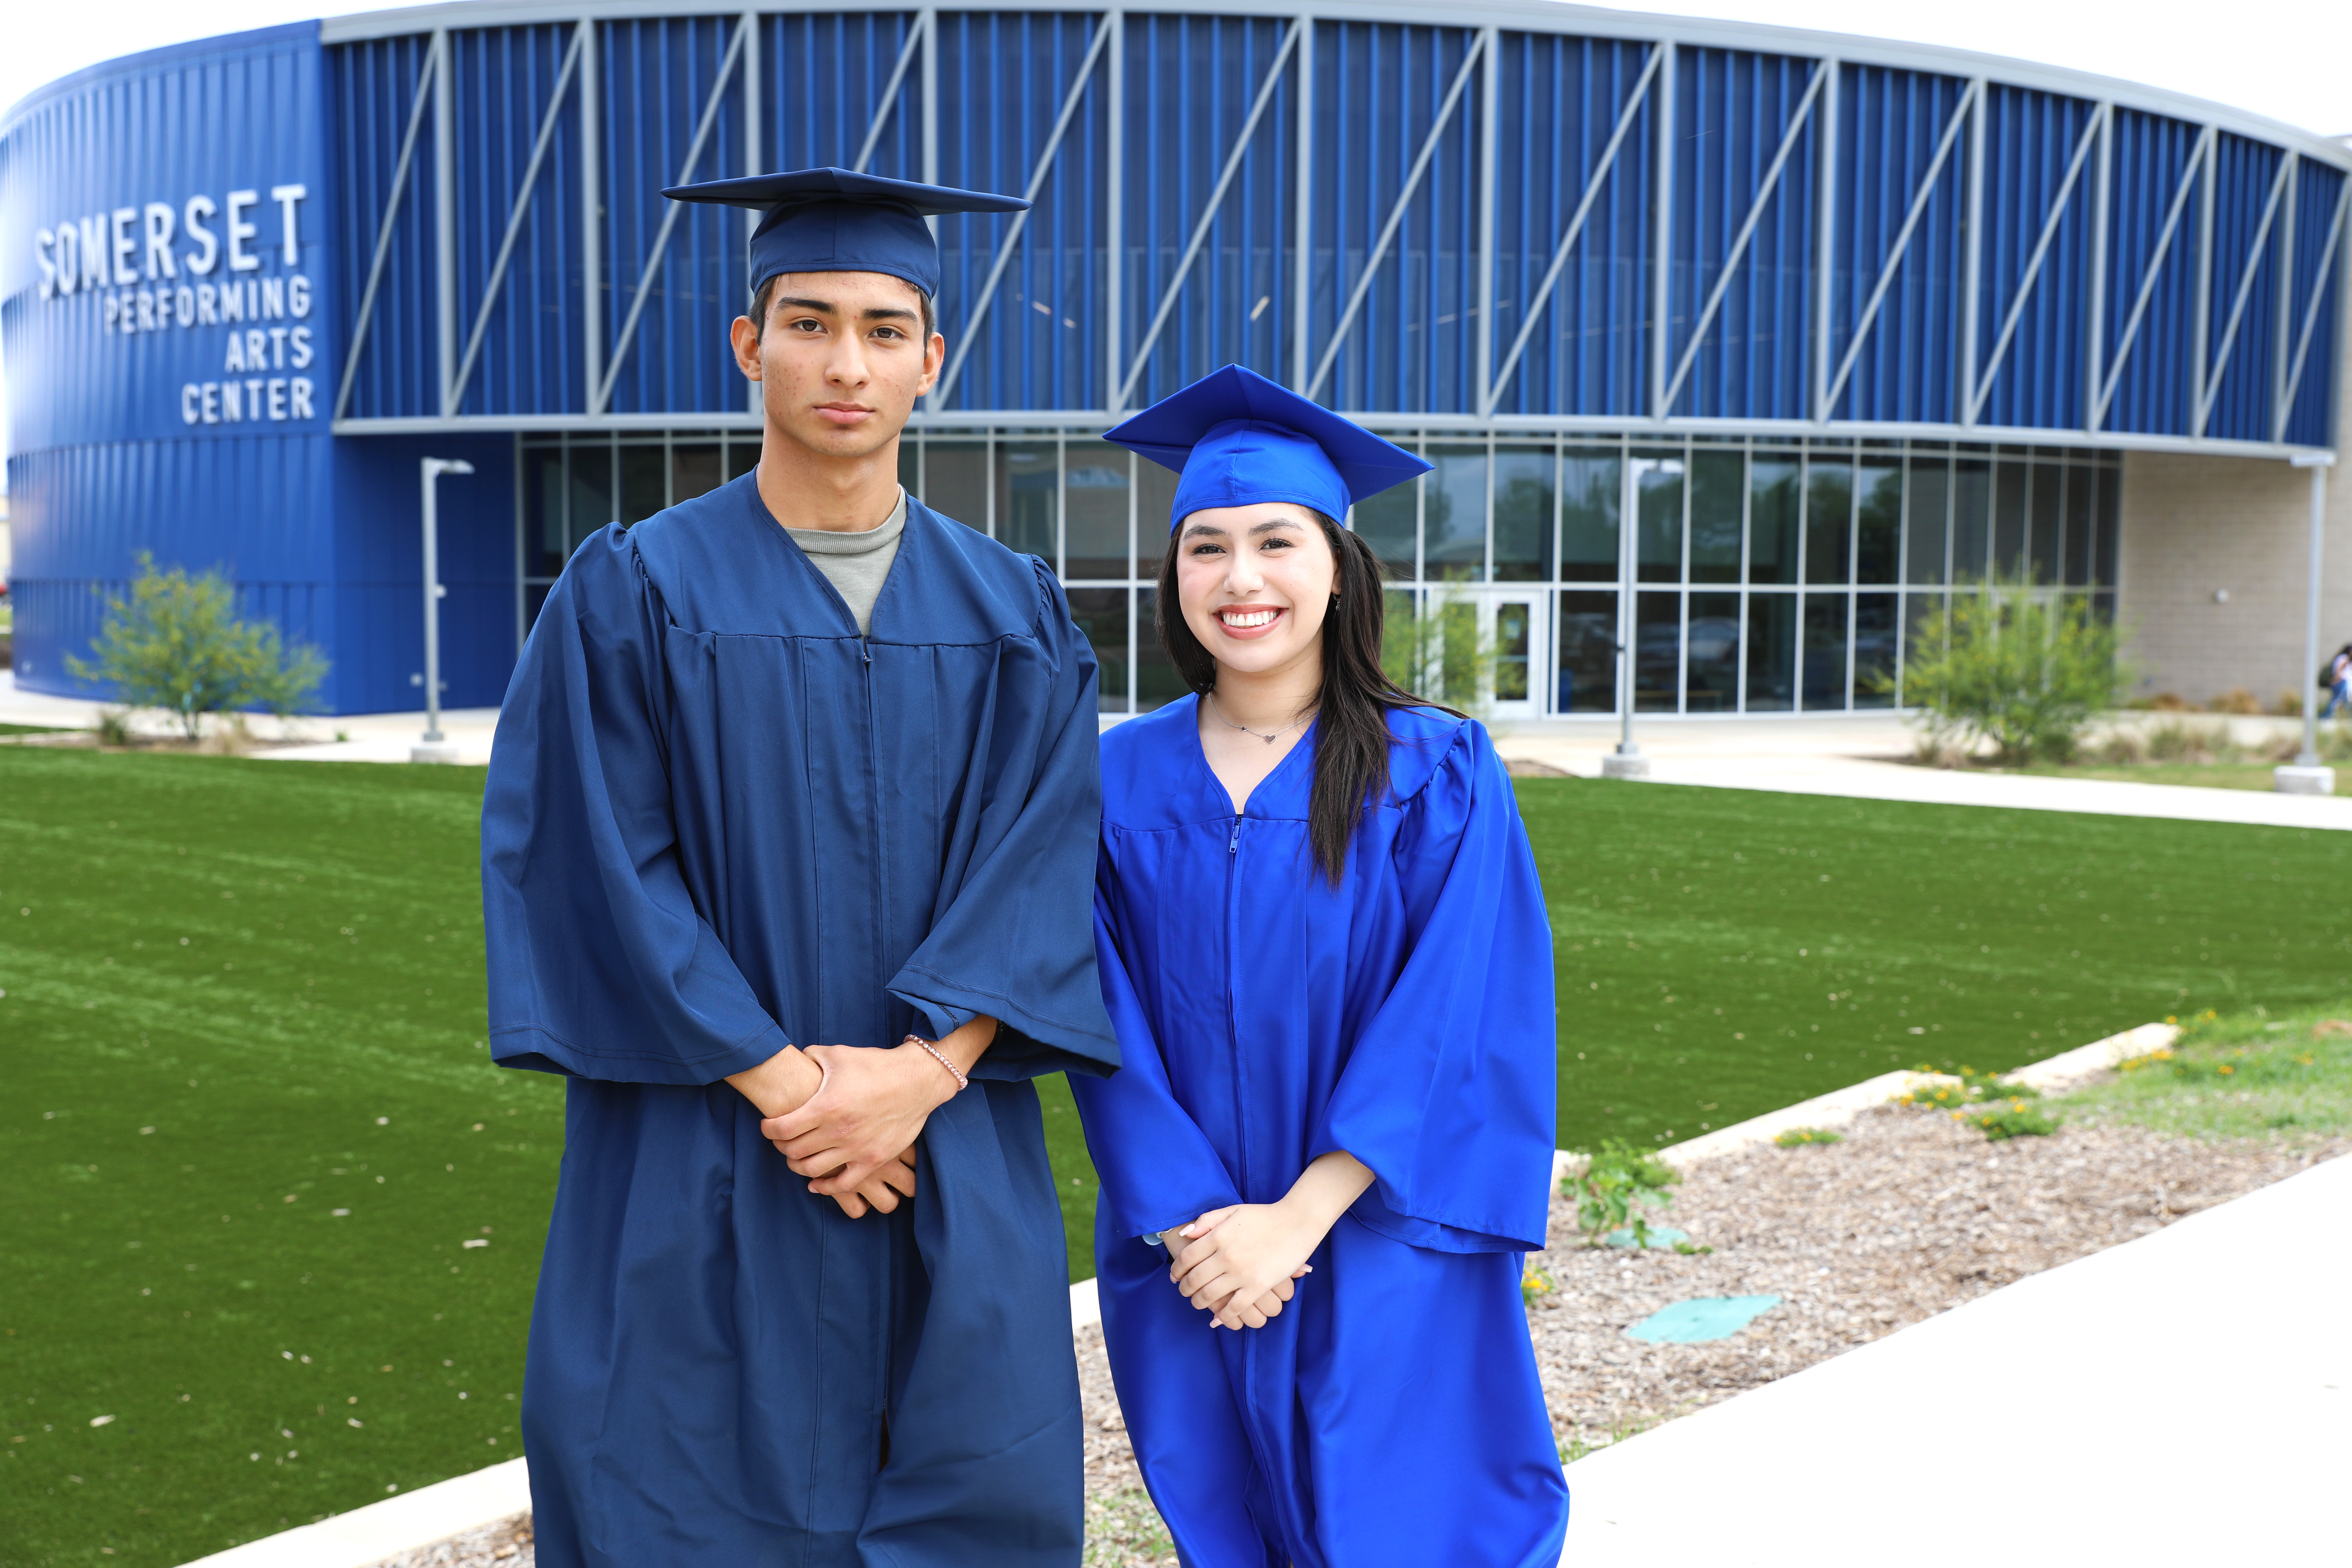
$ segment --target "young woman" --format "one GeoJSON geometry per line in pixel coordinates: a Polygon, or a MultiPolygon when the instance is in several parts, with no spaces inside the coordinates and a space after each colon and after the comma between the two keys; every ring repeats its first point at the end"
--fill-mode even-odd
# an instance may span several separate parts
{"type": "Polygon", "coordinates": [[[1189,1568],[1549,1568],[1560,1553],[1568,1497],[1520,1304],[1520,1255],[1544,1244],[1555,1104],[1553,960],[1541,889],[1508,782],[1481,726],[1405,693],[1381,673],[1381,578],[1370,548],[1339,524],[1351,503],[1427,469],[1419,458],[1239,367],[1227,367],[1113,430],[1108,437],[1181,472],[1159,595],[1160,637],[1195,695],[1107,732],[1096,932],[1103,984],[1125,1065],[1111,1079],[1073,1083],[1102,1184],[1096,1247],[1105,1331],[1128,1429],[1147,1483],[1189,1568]]]}

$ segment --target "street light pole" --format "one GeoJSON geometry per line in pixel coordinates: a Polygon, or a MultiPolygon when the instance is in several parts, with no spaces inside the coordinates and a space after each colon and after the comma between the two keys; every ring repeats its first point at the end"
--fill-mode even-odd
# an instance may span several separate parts
{"type": "Polygon", "coordinates": [[[437,566],[437,478],[443,474],[469,475],[475,471],[469,461],[427,458],[421,459],[425,659],[424,681],[426,702],[427,725],[419,744],[412,748],[411,760],[415,763],[446,763],[457,761],[457,748],[447,742],[440,729],[438,603],[446,592],[439,581],[437,566]]]}
{"type": "Polygon", "coordinates": [[[2322,764],[2317,749],[2317,692],[2313,674],[2318,665],[2322,619],[2321,581],[2327,472],[2336,460],[2331,453],[2305,453],[2290,458],[2292,466],[2310,472],[2310,500],[2305,668],[2303,742],[2294,763],[2273,769],[2273,789],[2282,794],[2333,795],[2335,770],[2322,764]]]}
{"type": "Polygon", "coordinates": [[[1614,752],[1602,758],[1603,778],[1643,779],[1650,777],[1650,762],[1634,742],[1633,731],[1635,693],[1634,658],[1636,651],[1635,584],[1637,579],[1640,479],[1653,469],[1669,477],[1681,475],[1684,466],[1681,459],[1628,457],[1621,498],[1620,519],[1620,595],[1619,634],[1616,644],[1618,666],[1618,699],[1621,715],[1621,740],[1614,752]]]}

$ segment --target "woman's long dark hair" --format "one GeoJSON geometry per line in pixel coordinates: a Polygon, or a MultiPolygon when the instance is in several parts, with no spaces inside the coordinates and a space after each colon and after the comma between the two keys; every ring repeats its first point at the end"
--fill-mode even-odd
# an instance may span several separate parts
{"type": "MultiPolygon", "coordinates": [[[[1314,777],[1310,800],[1310,839],[1318,865],[1336,886],[1343,874],[1349,844],[1364,811],[1386,791],[1390,778],[1388,710],[1399,708],[1428,708],[1454,712],[1403,689],[1387,676],[1381,663],[1385,605],[1381,569],[1369,544],[1328,517],[1306,508],[1318,519],[1337,563],[1337,590],[1321,631],[1323,678],[1315,736],[1314,777]]],[[[1189,689],[1205,696],[1216,684],[1217,662],[1185,621],[1178,597],[1177,573],[1181,530],[1173,532],[1157,580],[1156,626],[1164,649],[1189,689]]]]}

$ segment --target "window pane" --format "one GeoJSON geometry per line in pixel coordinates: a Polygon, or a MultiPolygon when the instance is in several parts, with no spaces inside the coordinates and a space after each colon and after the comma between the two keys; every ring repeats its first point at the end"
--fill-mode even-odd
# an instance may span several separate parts
{"type": "Polygon", "coordinates": [[[1013,551],[1041,557],[1051,565],[1058,564],[1059,462],[1056,441],[1049,437],[1001,444],[997,449],[995,536],[1013,551]]]}
{"type": "Polygon", "coordinates": [[[758,465],[761,448],[758,440],[735,440],[726,446],[726,477],[730,481],[754,470],[758,465]]]}
{"type": "Polygon", "coordinates": [[[1981,582],[1988,576],[1990,544],[1990,479],[1989,463],[1979,458],[1962,458],[1956,461],[1951,581],[1957,584],[1981,582]]]}
{"type": "Polygon", "coordinates": [[[551,584],[531,584],[525,586],[524,609],[526,635],[530,627],[535,626],[536,618],[543,605],[547,595],[551,592],[551,584]]]}
{"type": "Polygon", "coordinates": [[[1996,464],[1994,492],[1994,565],[1999,574],[2012,577],[2021,575],[2026,568],[2025,538],[2028,485],[2027,466],[2021,462],[2008,461],[1996,464]]]}
{"type": "MultiPolygon", "coordinates": [[[[1420,490],[1429,476],[1418,479],[1393,487],[1354,506],[1349,522],[1351,529],[1370,544],[1392,580],[1414,581],[1418,572],[1416,542],[1420,490]]],[[[1409,450],[1419,450],[1414,442],[1400,440],[1396,443],[1409,450]]]]}
{"type": "Polygon", "coordinates": [[[1553,576],[1551,562],[1555,516],[1554,492],[1555,458],[1550,448],[1506,448],[1496,451],[1494,486],[1493,576],[1499,581],[1548,581],[1553,576]]]}
{"type": "Polygon", "coordinates": [[[1617,596],[1613,592],[1569,591],[1559,595],[1556,687],[1553,700],[1555,712],[1614,712],[1616,706],[1616,668],[1617,596]]]}
{"type": "Polygon", "coordinates": [[[1561,575],[1565,580],[1616,582],[1620,568],[1619,521],[1622,483],[1619,458],[1615,454],[1570,449],[1562,465],[1561,575]]]}
{"type": "Polygon", "coordinates": [[[1106,713],[1127,712],[1129,590],[1122,588],[1083,588],[1070,590],[1067,595],[1074,622],[1092,646],[1098,666],[1098,711],[1106,713]]]}
{"type": "Polygon", "coordinates": [[[2113,585],[2118,579],[2118,513],[2122,472],[2119,467],[2105,467],[2099,470],[2095,504],[2094,509],[2095,545],[2092,579],[2100,585],[2113,585]]]}
{"type": "Polygon", "coordinates": [[[1678,453],[1636,453],[1637,499],[1636,542],[1637,578],[1643,582],[1677,582],[1682,576],[1684,518],[1684,464],[1678,453]]]}
{"type": "Polygon", "coordinates": [[[660,446],[624,445],[620,448],[621,501],[619,518],[625,524],[633,524],[666,508],[667,479],[665,452],[660,446]]]}
{"type": "Polygon", "coordinates": [[[1810,584],[1842,584],[1849,581],[1849,546],[1852,521],[1853,466],[1850,462],[1816,460],[1809,465],[1807,484],[1805,581],[1810,584]]]}
{"type": "Polygon", "coordinates": [[[925,445],[922,500],[934,511],[984,533],[988,524],[988,447],[980,443],[927,441],[925,445]]]}
{"type": "Polygon", "coordinates": [[[1154,619],[1158,595],[1156,589],[1141,589],[1137,594],[1136,710],[1147,712],[1186,695],[1188,689],[1179,676],[1158,635],[1154,619]]]}
{"type": "MultiPolygon", "coordinates": [[[[1909,595],[1906,601],[1903,653],[1906,672],[1913,660],[1917,658],[1924,639],[1947,604],[1947,595],[1940,594],[1909,595]]],[[[1904,693],[1904,701],[1916,703],[1916,693],[1904,693]]]]}
{"type": "Polygon", "coordinates": [[[1437,667],[1443,656],[1432,626],[1420,618],[1420,595],[1412,590],[1388,590],[1383,593],[1382,665],[1389,677],[1406,690],[1419,694],[1434,689],[1442,679],[1437,667]]]}
{"type": "Polygon", "coordinates": [[[524,455],[524,557],[522,571],[524,577],[552,577],[561,572],[568,554],[565,513],[564,454],[560,447],[526,448],[524,455]]]}
{"type": "Polygon", "coordinates": [[[2057,582],[2063,515],[2060,500],[2064,469],[2059,464],[2044,463],[2032,465],[2030,562],[2034,582],[2043,584],[2057,582]]]}
{"type": "Polygon", "coordinates": [[[1802,705],[1808,710],[1845,709],[1847,702],[1847,648],[1849,600],[1844,595],[1807,595],[1803,600],[1802,705]]]}
{"type": "Polygon", "coordinates": [[[1493,697],[1499,701],[1524,701],[1528,697],[1532,605],[1528,600],[1499,603],[1496,608],[1493,685],[1493,697]]]}
{"type": "Polygon", "coordinates": [[[2065,471],[2066,489],[2064,510],[2065,521],[2063,553],[2064,584],[2071,586],[2087,586],[2090,581],[2092,500],[2098,470],[2089,465],[2071,465],[2065,471]]]}
{"type": "MultiPolygon", "coordinates": [[[[704,445],[675,446],[671,448],[670,505],[709,492],[721,483],[720,447],[715,443],[704,445]]],[[[902,473],[906,466],[908,444],[902,443],[902,473]]]]}
{"type": "Polygon", "coordinates": [[[1792,584],[1797,581],[1798,546],[1800,517],[1800,465],[1794,458],[1758,456],[1749,468],[1750,500],[1748,582],[1756,584],[1792,584]]]}
{"type": "Polygon", "coordinates": [[[1698,451],[1692,458],[1690,522],[1690,581],[1696,583],[1738,583],[1745,479],[1745,458],[1741,453],[1698,451]]]}
{"type": "Polygon", "coordinates": [[[1885,708],[1894,706],[1898,637],[1899,597],[1893,594],[1863,594],[1856,596],[1854,614],[1854,650],[1852,701],[1856,708],[1885,708]]]}
{"type": "Polygon", "coordinates": [[[1681,624],[1681,595],[1674,592],[1643,592],[1636,599],[1635,658],[1636,711],[1676,711],[1680,683],[1681,624]]]}
{"type": "Polygon", "coordinates": [[[1734,593],[1694,593],[1690,597],[1690,616],[1687,637],[1685,710],[1690,712],[1730,712],[1737,709],[1739,658],[1739,596],[1734,593]]]}
{"type": "Polygon", "coordinates": [[[1106,444],[1100,453],[1085,453],[1085,461],[1076,461],[1083,448],[1071,449],[1073,462],[1065,478],[1067,517],[1066,575],[1071,578],[1127,578],[1130,573],[1129,556],[1129,469],[1134,458],[1106,444]]]}
{"type": "Polygon", "coordinates": [[[1903,473],[1894,458],[1866,458],[1862,463],[1857,526],[1857,581],[1866,584],[1891,584],[1898,580],[1903,473]]]}
{"type": "Polygon", "coordinates": [[[1746,711],[1789,711],[1793,708],[1794,681],[1797,645],[1797,597],[1788,594],[1751,594],[1748,600],[1747,658],[1748,666],[1746,711]]]}
{"type": "Polygon", "coordinates": [[[1483,447],[1435,447],[1429,455],[1436,468],[1425,478],[1423,572],[1430,581],[1480,581],[1486,578],[1486,453],[1483,447]]]}
{"type": "Polygon", "coordinates": [[[1945,581],[1948,516],[1950,487],[1948,463],[1945,458],[1914,458],[1910,461],[1906,575],[1910,583],[1940,584],[1945,581]]]}
{"type": "Polygon", "coordinates": [[[898,458],[898,477],[899,484],[910,497],[919,499],[922,493],[921,461],[921,448],[919,440],[910,436],[901,438],[898,458]]]}
{"type": "Polygon", "coordinates": [[[1133,466],[1133,482],[1136,488],[1137,572],[1143,578],[1156,580],[1166,555],[1171,535],[1171,514],[1179,474],[1150,460],[1139,458],[1133,466]]]}
{"type": "Polygon", "coordinates": [[[566,556],[592,534],[617,520],[617,510],[613,502],[613,447],[603,442],[585,445],[575,442],[570,446],[567,456],[570,495],[568,528],[570,542],[565,549],[566,556]]]}

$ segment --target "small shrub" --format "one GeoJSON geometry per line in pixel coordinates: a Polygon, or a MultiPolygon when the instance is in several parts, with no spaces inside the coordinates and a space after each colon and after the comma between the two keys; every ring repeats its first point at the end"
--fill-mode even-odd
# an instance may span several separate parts
{"type": "Polygon", "coordinates": [[[119,747],[131,745],[133,738],[129,723],[130,714],[128,710],[109,708],[100,711],[96,733],[102,745],[119,747]]]}
{"type": "Polygon", "coordinates": [[[1649,1230],[1642,1208],[1664,1208],[1673,1201],[1665,1189],[1682,1180],[1678,1172],[1655,1158],[1656,1150],[1635,1148],[1620,1140],[1610,1139],[1590,1156],[1585,1171],[1566,1179],[1566,1192],[1578,1201],[1578,1222],[1587,1247],[1602,1247],[1610,1231],[1630,1228],[1636,1249],[1649,1247],[1649,1230]]]}
{"type": "Polygon", "coordinates": [[[2196,707],[2176,692],[2166,691],[2158,693],[2147,700],[2146,706],[2152,710],[2171,712],[2194,711],[2196,707]]]}
{"type": "Polygon", "coordinates": [[[183,567],[159,573],[150,553],[142,552],[129,599],[112,598],[91,661],[68,655],[68,668],[79,679],[110,682],[126,706],[161,709],[173,714],[188,741],[199,739],[205,716],[237,709],[257,708],[283,717],[310,709],[327,670],[326,659],[310,644],[285,646],[275,626],[241,620],[234,613],[234,589],[215,571],[191,576],[183,567]]]}
{"type": "Polygon", "coordinates": [[[2209,705],[2209,710],[2215,713],[2236,715],[2260,715],[2263,711],[2262,702],[2248,688],[2237,687],[2215,698],[2209,705]]]}
{"type": "Polygon", "coordinates": [[[1675,1241],[1672,1245],[1672,1250],[1681,1256],[1699,1256],[1711,1254],[1714,1249],[1710,1245],[1695,1245],[1686,1239],[1675,1241]]]}
{"type": "Polygon", "coordinates": [[[1952,1114],[1981,1131],[1988,1141],[2000,1141],[2021,1136],[2042,1136],[2053,1132],[2061,1122],[2040,1106],[2021,1098],[1998,1105],[1952,1114]]]}
{"type": "Polygon", "coordinates": [[[1548,1272],[1530,1264],[1523,1274],[1521,1283],[1523,1304],[1531,1307],[1538,1298],[1552,1293],[1556,1289],[1556,1284],[1548,1272]]]}
{"type": "Polygon", "coordinates": [[[2301,692],[2282,688],[2270,711],[2280,716],[2297,717],[2303,712],[2303,696],[2301,692]]]}
{"type": "Polygon", "coordinates": [[[2129,766],[2143,763],[2147,761],[2148,752],[2146,739],[2136,731],[2125,730],[2116,731],[2104,739],[2095,754],[2098,760],[2111,765],[2129,766]]]}
{"type": "MultiPolygon", "coordinates": [[[[2039,589],[2023,577],[2000,577],[1953,595],[1947,605],[1924,617],[1903,678],[1903,695],[1922,710],[1921,726],[1940,744],[1950,735],[1970,749],[1978,741],[1990,741],[2000,763],[2023,765],[2038,757],[2063,759],[2073,752],[2076,737],[2094,713],[2113,707],[2133,677],[2121,657],[2118,627],[2096,615],[2086,595],[2039,589]]],[[[1880,677],[1876,689],[1891,692],[1895,682],[1880,677]]]]}
{"type": "Polygon", "coordinates": [[[2209,760],[2206,739],[2200,731],[2177,721],[2152,727],[2145,736],[2146,753],[2150,760],[2160,762],[2201,762],[2209,760]]]}
{"type": "Polygon", "coordinates": [[[1774,1139],[1774,1143],[1780,1148],[1792,1148],[1813,1144],[1831,1144],[1844,1141],[1843,1134],[1832,1129],[1819,1128],[1796,1128],[1784,1131],[1774,1139]]]}

